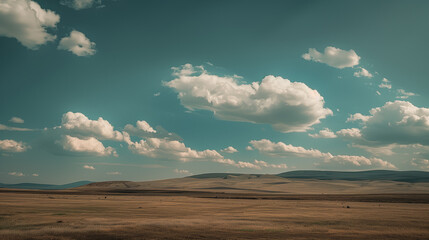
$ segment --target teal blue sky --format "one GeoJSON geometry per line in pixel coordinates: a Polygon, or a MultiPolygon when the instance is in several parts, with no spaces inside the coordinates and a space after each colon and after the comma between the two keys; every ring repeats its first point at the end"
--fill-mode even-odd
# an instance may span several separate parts
{"type": "Polygon", "coordinates": [[[81,180],[145,180],[169,178],[212,172],[272,173],[303,169],[355,170],[368,169],[429,170],[429,80],[428,55],[429,57],[429,1],[115,1],[54,1],[0,0],[0,182],[11,183],[23,182],[64,183],[81,180]]]}

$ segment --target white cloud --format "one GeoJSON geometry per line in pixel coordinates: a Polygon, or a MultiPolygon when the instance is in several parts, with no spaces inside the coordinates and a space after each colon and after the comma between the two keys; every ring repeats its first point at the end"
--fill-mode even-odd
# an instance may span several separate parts
{"type": "Polygon", "coordinates": [[[308,134],[310,137],[315,138],[335,138],[337,137],[335,133],[333,132],[328,128],[325,128],[321,130],[320,129],[319,133],[312,134],[308,134]]]}
{"type": "Polygon", "coordinates": [[[115,172],[108,172],[105,174],[110,175],[121,175],[121,173],[117,171],[113,171],[115,172]]]}
{"type": "Polygon", "coordinates": [[[243,168],[248,168],[257,169],[261,169],[261,167],[255,164],[248,162],[244,162],[240,161],[234,165],[238,166],[236,167],[243,168]]]}
{"type": "Polygon", "coordinates": [[[101,2],[101,0],[62,0],[59,2],[63,5],[67,6],[76,10],[80,10],[90,8],[94,5],[96,5],[100,6],[101,2]]]}
{"type": "Polygon", "coordinates": [[[382,82],[387,83],[391,82],[386,78],[384,78],[383,77],[382,82]]]}
{"type": "Polygon", "coordinates": [[[92,137],[96,138],[100,140],[110,140],[123,141],[124,137],[122,133],[118,131],[115,131],[113,126],[106,120],[100,117],[96,120],[91,120],[83,114],[78,112],[76,113],[70,112],[66,112],[62,118],[61,129],[67,130],[67,134],[82,137],[92,137]]]}
{"type": "Polygon", "coordinates": [[[3,131],[1,130],[6,131],[34,131],[33,129],[23,128],[16,127],[12,127],[1,124],[0,125],[0,131],[3,131]]]}
{"type": "Polygon", "coordinates": [[[70,135],[66,135],[61,138],[61,140],[57,141],[57,144],[60,144],[64,150],[71,152],[79,153],[98,156],[107,156],[112,155],[117,156],[117,154],[114,148],[110,147],[104,147],[104,145],[94,137],[90,137],[86,139],[81,139],[76,137],[68,136],[70,135]]]}
{"type": "Polygon", "coordinates": [[[129,136],[126,136],[125,133],[127,133],[132,136],[135,136],[143,138],[164,138],[169,140],[173,140],[182,141],[182,138],[176,134],[175,133],[171,133],[167,131],[160,126],[156,126],[156,130],[149,125],[146,121],[137,121],[135,126],[128,124],[124,127],[124,139],[126,142],[130,142],[129,136]]]}
{"type": "Polygon", "coordinates": [[[124,131],[125,131],[132,135],[137,136],[147,136],[149,132],[150,133],[156,133],[156,129],[155,131],[146,121],[137,121],[136,123],[136,127],[130,124],[127,124],[124,129],[124,131]]]}
{"type": "Polygon", "coordinates": [[[359,121],[357,120],[364,122],[366,122],[370,117],[371,116],[366,116],[360,113],[355,113],[357,114],[350,115],[348,119],[347,118],[346,122],[350,122],[359,121]]]}
{"type": "Polygon", "coordinates": [[[69,37],[65,37],[60,40],[58,47],[58,49],[62,50],[66,50],[69,51],[78,56],[87,56],[94,55],[96,52],[95,47],[95,43],[90,41],[84,34],[78,31],[74,30],[71,32],[69,37]]]}
{"type": "Polygon", "coordinates": [[[254,149],[250,146],[247,146],[246,149],[248,151],[252,151],[254,149]]]}
{"type": "Polygon", "coordinates": [[[187,147],[184,143],[177,140],[172,140],[167,138],[146,137],[138,142],[132,142],[131,139],[127,139],[128,147],[131,152],[142,155],[152,158],[159,159],[164,159],[177,160],[185,162],[192,161],[210,161],[233,166],[241,168],[252,168],[259,169],[260,167],[255,165],[251,163],[243,162],[238,162],[238,163],[233,160],[225,158],[215,150],[208,150],[198,151],[187,147]]]}
{"type": "Polygon", "coordinates": [[[29,146],[22,142],[18,142],[14,140],[6,139],[2,140],[0,140],[0,151],[11,152],[25,152],[28,148],[29,150],[29,146]]]}
{"type": "Polygon", "coordinates": [[[16,176],[19,177],[26,176],[21,172],[9,172],[8,174],[12,176],[16,176]]]}
{"type": "Polygon", "coordinates": [[[411,96],[415,96],[417,94],[410,92],[406,92],[406,91],[402,89],[398,89],[397,91],[399,95],[398,97],[397,95],[397,98],[402,99],[406,99],[411,96]]]}
{"type": "Polygon", "coordinates": [[[360,138],[362,136],[360,130],[361,129],[355,128],[352,128],[348,129],[342,129],[336,132],[337,135],[346,138],[360,138]]]}
{"type": "Polygon", "coordinates": [[[337,48],[331,46],[325,47],[324,53],[319,53],[316,49],[312,48],[309,49],[308,53],[303,54],[302,57],[306,60],[310,61],[311,60],[317,62],[324,63],[332,67],[338,68],[340,69],[348,67],[352,67],[358,65],[360,58],[353,49],[348,51],[337,48]]]}
{"type": "Polygon", "coordinates": [[[383,88],[390,89],[392,88],[392,85],[387,83],[381,83],[379,86],[379,88],[383,88]]]}
{"type": "Polygon", "coordinates": [[[341,155],[333,155],[330,153],[323,153],[318,150],[314,149],[309,150],[301,147],[297,147],[290,145],[285,144],[282,142],[275,143],[265,139],[257,141],[254,140],[250,142],[258,151],[267,155],[275,157],[284,157],[295,156],[305,158],[312,158],[323,159],[323,163],[318,163],[319,166],[328,165],[336,166],[337,167],[343,165],[346,167],[350,167],[350,165],[357,167],[366,167],[389,168],[393,169],[396,168],[393,164],[378,158],[368,158],[363,156],[341,155]]]}
{"type": "Polygon", "coordinates": [[[230,153],[234,153],[238,152],[238,150],[231,146],[230,146],[226,148],[221,150],[221,152],[230,153]]]}
{"type": "Polygon", "coordinates": [[[174,172],[178,174],[182,174],[187,175],[191,173],[187,170],[179,169],[174,169],[174,172]]]}
{"type": "Polygon", "coordinates": [[[165,85],[174,89],[178,92],[178,97],[183,105],[190,110],[199,109],[212,111],[216,117],[223,120],[238,121],[272,125],[276,129],[283,132],[301,132],[305,131],[325,117],[333,114],[331,110],[324,107],[324,99],[317,91],[310,88],[303,83],[290,81],[281,77],[267,76],[260,82],[254,82],[250,84],[240,84],[237,79],[230,77],[222,77],[215,75],[208,74],[202,67],[194,67],[190,64],[186,64],[179,68],[173,68],[175,79],[169,82],[165,83],[165,85]]]}
{"type": "Polygon", "coordinates": [[[362,138],[369,143],[365,145],[386,145],[395,143],[398,144],[416,144],[429,145],[429,108],[420,108],[415,106],[409,102],[405,101],[397,101],[393,102],[387,102],[384,106],[371,109],[370,112],[371,116],[364,123],[364,125],[361,130],[362,138]]]}
{"type": "Polygon", "coordinates": [[[57,36],[47,33],[46,28],[55,28],[61,17],[51,10],[42,9],[38,3],[28,0],[2,0],[0,3],[0,36],[15,38],[23,45],[31,49],[36,49],[40,46],[56,39],[57,36]]]}
{"type": "Polygon", "coordinates": [[[9,121],[13,123],[17,123],[20,124],[24,123],[24,120],[22,118],[16,117],[12,117],[9,121]]]}
{"type": "Polygon", "coordinates": [[[255,165],[261,166],[262,167],[271,168],[275,168],[286,169],[287,167],[287,165],[285,164],[270,164],[266,162],[261,160],[257,160],[255,159],[254,161],[255,165]]]}
{"type": "Polygon", "coordinates": [[[346,167],[372,167],[387,169],[396,169],[396,167],[392,164],[388,162],[378,158],[369,158],[362,156],[337,155],[333,157],[328,159],[324,159],[324,164],[334,163],[336,165],[342,165],[346,167]]]}
{"type": "Polygon", "coordinates": [[[153,158],[164,158],[168,159],[184,161],[184,162],[193,160],[202,159],[223,159],[223,156],[216,151],[212,150],[197,151],[192,149],[185,146],[185,144],[176,140],[172,140],[155,138],[148,138],[145,140],[140,140],[140,142],[129,142],[129,149],[134,153],[146,156],[153,158]]]}
{"type": "Polygon", "coordinates": [[[95,167],[93,166],[88,165],[84,165],[83,168],[86,169],[91,170],[95,170],[95,167]]]}
{"type": "Polygon", "coordinates": [[[364,77],[371,78],[374,76],[364,68],[360,67],[359,69],[361,69],[353,74],[356,77],[364,77]]]}
{"type": "Polygon", "coordinates": [[[160,159],[164,159],[177,160],[185,162],[198,160],[205,161],[210,161],[233,166],[241,168],[249,168],[260,169],[260,167],[251,163],[245,162],[236,162],[233,160],[224,158],[221,154],[214,150],[209,150],[197,151],[185,146],[185,144],[176,140],[171,140],[164,138],[147,138],[144,140],[140,140],[140,142],[136,142],[128,141],[129,147],[128,147],[133,153],[143,155],[151,158],[160,159]]]}
{"type": "Polygon", "coordinates": [[[425,170],[429,170],[429,160],[427,159],[417,158],[413,158],[411,162],[411,165],[418,167],[421,169],[425,170]]]}
{"type": "Polygon", "coordinates": [[[362,149],[377,156],[382,155],[387,155],[389,156],[394,154],[393,149],[399,145],[395,144],[392,144],[384,146],[370,146],[358,144],[353,143],[351,146],[353,147],[362,149]]]}
{"type": "Polygon", "coordinates": [[[277,157],[297,156],[298,157],[322,158],[330,158],[333,156],[329,153],[323,153],[316,149],[306,149],[302,147],[294,147],[296,146],[286,144],[282,142],[275,143],[270,141],[271,140],[264,139],[260,140],[253,140],[249,142],[254,148],[260,152],[270,156],[277,157]]]}
{"type": "Polygon", "coordinates": [[[378,95],[380,95],[382,94],[378,91],[376,91],[377,96],[378,95]]]}
{"type": "Polygon", "coordinates": [[[162,95],[160,94],[162,93],[158,92],[153,95],[156,97],[162,95]]]}
{"type": "Polygon", "coordinates": [[[36,173],[33,173],[32,176],[34,177],[38,177],[40,175],[36,173]]]}

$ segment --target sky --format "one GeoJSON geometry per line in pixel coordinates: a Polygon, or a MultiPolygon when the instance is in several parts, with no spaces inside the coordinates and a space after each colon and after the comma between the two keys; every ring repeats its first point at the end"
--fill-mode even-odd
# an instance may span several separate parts
{"type": "Polygon", "coordinates": [[[429,70],[427,58],[429,54],[429,1],[408,1],[209,1],[45,0],[0,0],[0,183],[30,182],[60,184],[83,180],[97,181],[120,180],[140,181],[181,177],[211,172],[258,173],[272,174],[296,170],[335,170],[350,171],[379,169],[396,170],[429,170],[429,70]]]}

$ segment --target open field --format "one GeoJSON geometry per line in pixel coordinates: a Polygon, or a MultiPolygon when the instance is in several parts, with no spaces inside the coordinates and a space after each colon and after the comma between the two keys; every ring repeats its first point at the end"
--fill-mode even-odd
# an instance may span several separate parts
{"type": "MultiPolygon", "coordinates": [[[[207,191],[160,189],[113,188],[112,185],[119,186],[124,183],[110,183],[97,184],[72,190],[9,190],[5,189],[0,191],[0,239],[89,239],[93,240],[102,239],[429,239],[429,194],[394,193],[372,194],[355,193],[349,194],[305,194],[269,192],[261,192],[238,190],[221,191],[214,189],[207,191]]],[[[329,185],[338,182],[324,182],[329,185]]],[[[357,181],[348,184],[362,184],[357,181]]],[[[260,184],[266,183],[264,179],[260,184]]]]}

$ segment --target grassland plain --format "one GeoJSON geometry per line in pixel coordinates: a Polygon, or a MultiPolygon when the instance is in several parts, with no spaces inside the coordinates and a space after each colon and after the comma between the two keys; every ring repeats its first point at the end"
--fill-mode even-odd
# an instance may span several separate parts
{"type": "Polygon", "coordinates": [[[305,195],[286,198],[276,195],[270,198],[255,194],[222,194],[175,191],[146,194],[112,193],[72,191],[21,191],[2,190],[0,194],[0,240],[44,239],[81,239],[85,240],[110,239],[429,239],[429,203],[408,203],[416,199],[427,199],[428,195],[400,195],[398,202],[388,202],[381,195],[332,195],[330,199],[322,195],[305,195]],[[411,196],[411,201],[407,201],[407,196],[411,196]]]}

